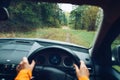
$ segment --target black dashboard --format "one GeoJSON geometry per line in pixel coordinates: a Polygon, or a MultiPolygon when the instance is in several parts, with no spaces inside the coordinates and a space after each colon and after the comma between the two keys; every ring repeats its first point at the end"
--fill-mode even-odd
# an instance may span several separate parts
{"type": "Polygon", "coordinates": [[[13,38],[15,39],[10,39],[6,38],[8,39],[0,39],[0,80],[4,79],[5,80],[12,80],[16,75],[15,67],[16,69],[16,67],[24,56],[25,56],[29,58],[34,59],[36,61],[36,65],[35,68],[43,66],[48,66],[58,68],[62,70],[71,75],[75,74],[74,73],[73,63],[75,63],[75,60],[69,55],[68,54],[69,50],[71,53],[71,51],[80,59],[78,60],[83,60],[86,64],[89,70],[90,70],[90,74],[93,75],[94,73],[94,67],[91,59],[90,58],[89,52],[87,48],[84,48],[76,45],[63,42],[59,42],[55,41],[40,39],[21,39],[13,38]],[[41,51],[37,51],[36,53],[36,50],[40,50],[41,51]],[[67,49],[68,51],[68,52],[66,51],[67,49]],[[42,50],[39,49],[44,49],[42,50]]]}

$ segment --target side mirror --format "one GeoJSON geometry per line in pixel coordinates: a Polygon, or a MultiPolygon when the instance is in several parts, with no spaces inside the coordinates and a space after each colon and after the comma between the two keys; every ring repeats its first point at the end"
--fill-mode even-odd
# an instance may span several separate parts
{"type": "Polygon", "coordinates": [[[117,45],[113,50],[112,57],[115,64],[120,65],[120,45],[117,45]]]}
{"type": "Polygon", "coordinates": [[[9,18],[9,14],[8,11],[5,7],[1,7],[0,10],[0,21],[4,21],[8,19],[9,18]]]}

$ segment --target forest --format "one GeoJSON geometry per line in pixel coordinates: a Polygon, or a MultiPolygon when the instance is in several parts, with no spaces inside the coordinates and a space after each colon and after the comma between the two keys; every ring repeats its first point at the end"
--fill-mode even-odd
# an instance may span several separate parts
{"type": "Polygon", "coordinates": [[[80,30],[78,29],[90,31],[95,31],[100,24],[100,23],[102,19],[102,11],[101,9],[97,7],[84,5],[82,6],[73,6],[74,9],[69,13],[67,13],[63,11],[62,10],[57,3],[53,3],[37,2],[33,2],[35,3],[25,0],[20,0],[18,3],[18,0],[13,0],[15,1],[11,3],[9,8],[8,8],[10,15],[10,19],[4,22],[0,22],[1,26],[0,27],[0,31],[2,32],[19,31],[27,31],[32,30],[38,28],[52,27],[56,28],[60,28],[62,26],[69,26],[70,28],[80,30]]]}

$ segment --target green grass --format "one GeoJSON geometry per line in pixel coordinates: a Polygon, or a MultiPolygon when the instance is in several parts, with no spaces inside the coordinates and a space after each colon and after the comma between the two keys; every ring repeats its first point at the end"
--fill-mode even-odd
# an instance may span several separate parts
{"type": "Polygon", "coordinates": [[[32,31],[26,32],[21,32],[23,33],[18,32],[4,33],[0,33],[0,37],[3,38],[17,38],[15,37],[20,38],[40,38],[49,39],[62,41],[66,42],[67,40],[68,39],[70,43],[74,43],[85,47],[89,47],[93,40],[95,33],[96,32],[88,32],[84,30],[76,30],[68,29],[54,28],[42,28],[44,29],[39,28],[37,29],[32,31]]]}
{"type": "Polygon", "coordinates": [[[72,33],[73,37],[75,37],[75,38],[73,38],[73,41],[75,41],[76,44],[76,41],[77,41],[77,44],[85,46],[85,47],[89,47],[93,41],[95,35],[95,32],[89,32],[84,30],[71,30],[71,33],[72,33]],[[75,41],[76,38],[76,41],[75,41]]]}

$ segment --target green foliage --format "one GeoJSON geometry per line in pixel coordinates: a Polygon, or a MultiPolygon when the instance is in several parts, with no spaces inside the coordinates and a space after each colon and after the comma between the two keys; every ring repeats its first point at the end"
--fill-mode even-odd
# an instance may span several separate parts
{"type": "Polygon", "coordinates": [[[59,27],[60,25],[60,18],[59,14],[60,10],[58,5],[54,3],[55,4],[46,3],[42,3],[41,6],[41,13],[42,17],[41,15],[42,19],[42,24],[46,26],[50,26],[59,27]]]}
{"type": "Polygon", "coordinates": [[[39,27],[43,28],[43,26],[52,27],[58,28],[63,25],[68,25],[68,22],[72,28],[76,29],[80,29],[90,31],[95,31],[98,26],[99,24],[100,26],[101,16],[101,12],[99,8],[98,7],[86,6],[87,5],[79,6],[75,7],[75,8],[70,14],[62,11],[59,7],[60,6],[56,3],[37,2],[33,2],[26,0],[15,0],[13,1],[12,1],[10,6],[8,10],[9,10],[10,14],[10,19],[6,22],[0,23],[1,24],[0,29],[0,31],[12,31],[10,30],[17,31],[28,31],[36,28],[39,27]]]}
{"type": "Polygon", "coordinates": [[[68,21],[66,15],[66,13],[61,10],[59,12],[59,20],[61,25],[67,25],[68,21]]]}
{"type": "Polygon", "coordinates": [[[70,14],[70,25],[72,25],[74,29],[84,29],[88,31],[95,31],[98,26],[99,25],[96,25],[97,18],[102,18],[97,16],[102,15],[100,14],[98,15],[98,12],[101,10],[97,7],[93,6],[84,5],[82,6],[75,7],[77,8],[73,10],[70,14]]]}
{"type": "Polygon", "coordinates": [[[15,3],[17,2],[12,3],[14,4],[9,7],[9,11],[10,11],[12,16],[11,17],[12,20],[16,23],[20,25],[21,24],[31,26],[36,26],[36,24],[38,24],[40,19],[38,15],[37,14],[37,9],[36,12],[32,10],[38,6],[37,4],[35,5],[30,2],[25,1],[21,1],[18,3],[19,2],[15,3]],[[15,4],[17,5],[14,5],[15,4]]]}
{"type": "Polygon", "coordinates": [[[66,18],[64,13],[59,7],[57,3],[53,3],[37,2],[33,2],[25,0],[14,0],[13,2],[12,0],[10,7],[8,9],[10,13],[10,18],[7,22],[1,23],[0,30],[4,32],[4,31],[8,32],[6,31],[28,31],[36,28],[39,27],[43,28],[43,26],[52,27],[50,26],[57,28],[61,26],[59,25],[63,25],[67,23],[66,18]],[[9,28],[11,29],[8,29],[9,28]]]}

